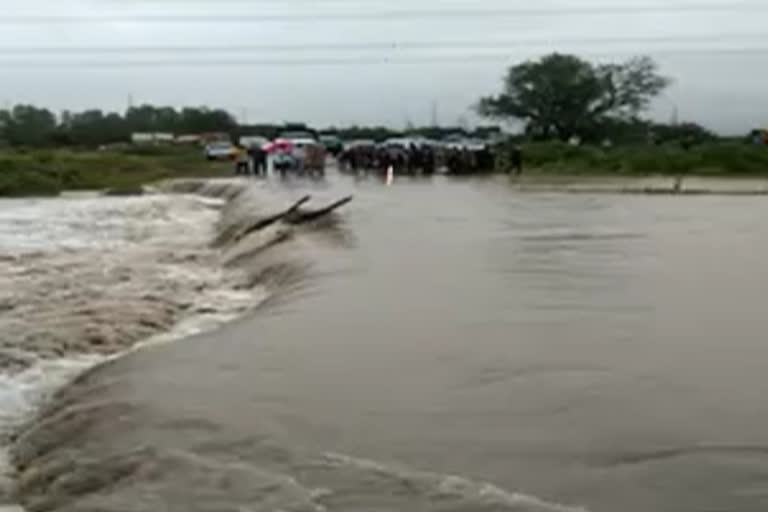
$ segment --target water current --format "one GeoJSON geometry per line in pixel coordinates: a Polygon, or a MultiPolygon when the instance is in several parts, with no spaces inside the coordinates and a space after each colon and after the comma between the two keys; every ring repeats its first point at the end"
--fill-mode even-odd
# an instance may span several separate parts
{"type": "Polygon", "coordinates": [[[768,509],[768,410],[764,399],[768,369],[765,260],[768,205],[762,197],[676,197],[593,194],[522,193],[500,180],[452,181],[437,178],[431,181],[398,181],[389,189],[374,181],[246,185],[242,182],[176,184],[156,195],[127,199],[80,197],[0,203],[0,358],[5,372],[0,383],[8,473],[5,501],[30,511],[270,511],[763,512],[768,509]],[[322,201],[353,193],[356,199],[332,222],[300,227],[274,225],[241,238],[231,236],[255,217],[284,208],[307,192],[322,201]]]}

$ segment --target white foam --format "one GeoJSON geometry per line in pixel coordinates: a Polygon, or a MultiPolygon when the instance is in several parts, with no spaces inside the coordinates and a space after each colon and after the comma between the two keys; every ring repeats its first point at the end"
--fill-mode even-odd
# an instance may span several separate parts
{"type": "MultiPolygon", "coordinates": [[[[37,408],[54,392],[82,372],[108,359],[102,356],[85,356],[76,358],[45,361],[39,361],[25,371],[12,376],[0,375],[0,441],[31,418],[37,408]]],[[[8,495],[13,477],[13,471],[7,447],[0,443],[0,499],[8,495]]],[[[0,501],[0,512],[21,511],[21,507],[5,505],[0,501]]]]}
{"type": "MultiPolygon", "coordinates": [[[[0,303],[4,301],[13,309],[0,311],[0,324],[14,328],[0,331],[2,353],[33,364],[18,373],[0,374],[0,512],[20,512],[21,507],[5,503],[13,476],[6,444],[9,435],[25,423],[51,394],[87,369],[148,344],[164,343],[217,328],[258,304],[264,297],[264,290],[237,290],[239,276],[218,266],[217,257],[208,247],[222,201],[191,196],[160,195],[134,198],[81,197],[40,200],[0,201],[0,284],[5,284],[0,303]],[[50,355],[36,352],[35,347],[21,343],[26,328],[40,328],[38,335],[64,334],[64,341],[81,339],[61,331],[61,322],[70,320],[67,315],[84,314],[83,309],[111,313],[113,307],[117,307],[116,319],[122,318],[128,305],[140,306],[145,294],[187,302],[187,308],[174,327],[109,356],[89,355],[50,360],[50,355]]],[[[83,325],[85,319],[110,327],[111,318],[78,316],[73,324],[83,325]]],[[[144,308],[163,307],[150,302],[144,308]]]]}
{"type": "Polygon", "coordinates": [[[62,386],[71,378],[85,370],[105,360],[104,356],[83,356],[77,358],[41,361],[24,371],[12,376],[0,375],[0,434],[8,431],[2,427],[10,425],[17,426],[19,420],[23,420],[27,413],[52,391],[62,386]]]}
{"type": "Polygon", "coordinates": [[[443,497],[450,496],[456,497],[478,505],[493,505],[500,510],[505,510],[525,512],[590,512],[586,508],[555,503],[522,493],[510,492],[486,482],[477,482],[460,476],[439,474],[414,470],[403,467],[385,464],[375,461],[332,452],[327,452],[323,458],[323,462],[332,466],[339,467],[347,466],[373,473],[395,477],[399,480],[408,480],[426,483],[430,484],[437,494],[443,497]]]}
{"type": "Polygon", "coordinates": [[[184,196],[143,196],[124,198],[103,198],[99,197],[82,199],[63,198],[46,200],[4,201],[0,205],[0,236],[4,251],[21,252],[92,248],[112,249],[143,242],[162,241],[167,244],[185,243],[191,236],[206,237],[218,215],[216,211],[191,198],[184,196]]]}

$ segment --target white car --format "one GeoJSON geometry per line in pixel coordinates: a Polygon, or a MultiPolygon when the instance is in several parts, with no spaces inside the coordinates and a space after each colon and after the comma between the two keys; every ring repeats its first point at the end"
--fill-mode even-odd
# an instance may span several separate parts
{"type": "Polygon", "coordinates": [[[293,145],[295,149],[295,151],[299,151],[304,152],[308,146],[312,146],[317,144],[317,141],[315,139],[305,138],[296,138],[294,139],[289,139],[293,145]]]}
{"type": "Polygon", "coordinates": [[[208,160],[226,160],[234,158],[237,149],[229,142],[215,142],[217,143],[212,143],[205,146],[204,153],[208,160]]]}
{"type": "Polygon", "coordinates": [[[269,143],[269,139],[261,136],[244,136],[239,138],[239,142],[243,147],[250,148],[258,147],[262,148],[269,143]]]}

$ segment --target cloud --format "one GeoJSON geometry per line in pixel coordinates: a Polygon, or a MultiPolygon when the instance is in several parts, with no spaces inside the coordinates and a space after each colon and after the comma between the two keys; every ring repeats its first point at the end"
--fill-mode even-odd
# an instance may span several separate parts
{"type": "Polygon", "coordinates": [[[34,0],[5,9],[4,15],[18,23],[5,22],[0,33],[0,76],[3,84],[1,101],[41,103],[56,108],[124,108],[129,94],[137,101],[172,104],[207,104],[226,107],[236,113],[246,110],[251,121],[307,120],[319,124],[381,123],[402,126],[407,120],[426,123],[436,100],[443,123],[465,116],[477,97],[497,89],[506,64],[557,49],[602,59],[619,59],[638,52],[656,55],[665,73],[676,79],[676,86],[654,107],[653,115],[668,119],[671,103],[678,106],[682,118],[701,121],[721,131],[741,132],[768,119],[760,119],[760,112],[768,112],[768,100],[762,92],[768,73],[761,64],[768,52],[756,52],[765,31],[763,17],[754,13],[766,6],[755,2],[629,1],[622,4],[563,0],[532,4],[518,0],[488,0],[480,6],[470,0],[383,1],[317,0],[115,1],[34,0]],[[232,48],[205,52],[131,52],[132,47],[190,46],[201,49],[232,48]],[[22,23],[24,17],[69,17],[68,22],[22,23]],[[2,53],[3,49],[34,47],[59,50],[16,54],[2,53]],[[208,23],[190,20],[194,17],[219,20],[208,23]],[[95,18],[97,22],[76,22],[73,18],[95,18]],[[450,14],[486,11],[469,17],[450,14]],[[268,16],[270,21],[256,22],[254,16],[268,16]],[[80,54],[60,50],[79,46],[80,54]],[[377,43],[381,46],[367,49],[363,43],[377,43]],[[411,47],[397,47],[398,42],[411,42],[411,47]]]}

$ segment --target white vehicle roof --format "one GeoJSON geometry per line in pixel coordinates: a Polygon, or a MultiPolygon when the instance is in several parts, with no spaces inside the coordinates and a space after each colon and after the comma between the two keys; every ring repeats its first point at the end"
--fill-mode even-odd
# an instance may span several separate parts
{"type": "Polygon", "coordinates": [[[239,140],[241,144],[263,144],[269,141],[268,139],[262,136],[242,136],[239,140]]]}
{"type": "Polygon", "coordinates": [[[316,140],[311,132],[298,130],[299,131],[288,131],[280,133],[279,138],[295,140],[302,139],[307,139],[316,140]]]}
{"type": "Polygon", "coordinates": [[[349,148],[353,147],[362,146],[375,146],[376,144],[375,140],[371,139],[357,139],[345,143],[345,147],[349,148]]]}
{"type": "Polygon", "coordinates": [[[318,142],[314,139],[306,138],[298,138],[296,139],[288,139],[295,145],[299,145],[303,146],[316,144],[318,142]]]}

